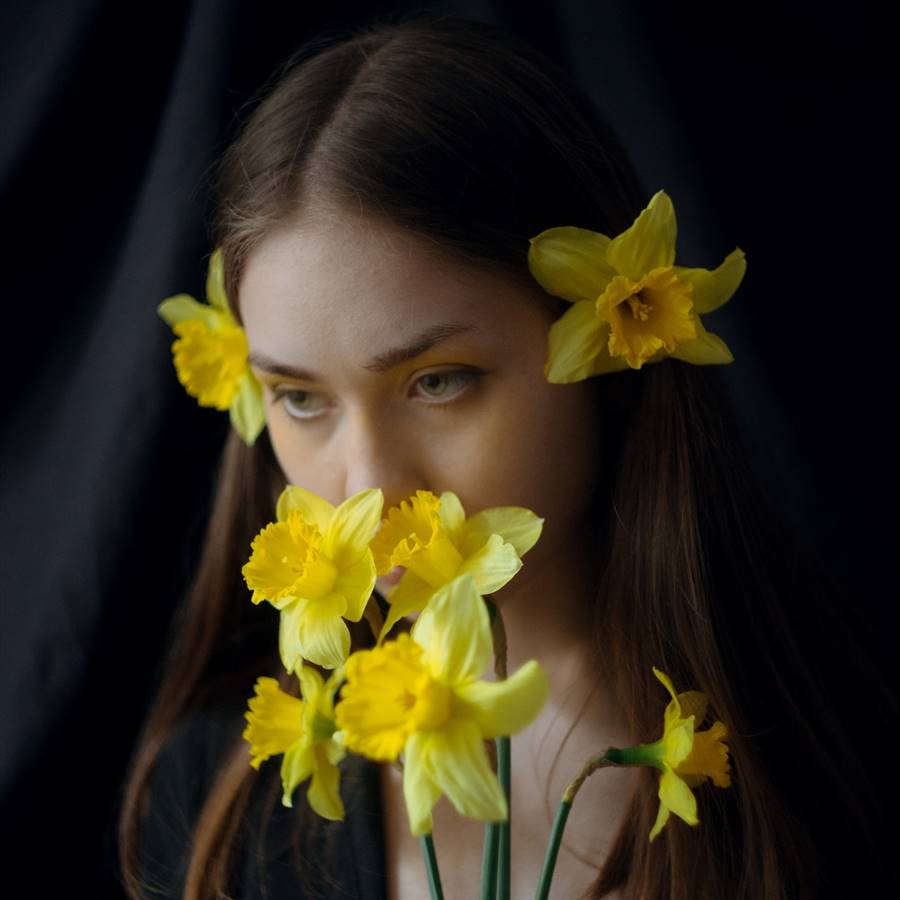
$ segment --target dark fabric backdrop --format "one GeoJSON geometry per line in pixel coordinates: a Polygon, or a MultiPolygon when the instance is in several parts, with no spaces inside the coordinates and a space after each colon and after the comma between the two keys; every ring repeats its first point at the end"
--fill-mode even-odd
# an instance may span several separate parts
{"type": "MultiPolygon", "coordinates": [[[[164,632],[196,556],[227,416],[200,409],[181,391],[170,365],[170,333],[154,313],[161,298],[182,291],[202,296],[209,168],[233,133],[236,112],[280,60],[310,35],[423,5],[337,2],[329,4],[197,0],[139,5],[97,0],[7,2],[0,9],[0,189],[2,193],[5,401],[2,421],[0,771],[3,858],[29,879],[29,896],[118,897],[112,839],[118,787],[154,682],[164,632]]],[[[881,637],[874,647],[887,659],[895,651],[896,287],[889,275],[895,245],[896,104],[892,32],[866,2],[837,10],[815,3],[674,4],[647,0],[605,0],[525,5],[499,1],[426,4],[502,24],[529,39],[572,72],[599,104],[630,150],[648,193],[666,188],[679,211],[679,262],[711,267],[738,243],[748,253],[748,276],[734,300],[715,315],[714,331],[726,339],[738,359],[725,376],[765,485],[881,637]]]]}

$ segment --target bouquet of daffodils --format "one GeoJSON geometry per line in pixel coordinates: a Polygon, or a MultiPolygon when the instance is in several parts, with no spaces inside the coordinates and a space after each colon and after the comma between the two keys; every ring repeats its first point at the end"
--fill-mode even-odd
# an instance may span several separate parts
{"type": "MultiPolygon", "coordinates": [[[[256,535],[243,573],[255,604],[266,600],[280,611],[279,651],[284,668],[299,679],[301,698],[285,693],[274,678],[259,677],[245,717],[252,766],[280,753],[284,804],[290,806],[295,788],[308,780],[307,799],[314,812],[328,819],[343,819],[339,763],[347,753],[402,766],[404,795],[411,833],[420,838],[432,899],[443,897],[432,833],[432,809],[443,793],[459,814],[485,822],[481,900],[508,900],[510,888],[510,738],[536,718],[548,695],[548,679],[533,659],[508,676],[502,615],[488,596],[508,583],[522,567],[522,557],[540,537],[543,520],[526,508],[489,508],[467,518],[458,497],[449,490],[438,497],[423,489],[382,516],[383,494],[378,488],[361,491],[336,507],[306,489],[289,485],[278,499],[276,520],[256,535]],[[365,618],[372,628],[374,647],[352,652],[348,624],[365,618]],[[399,567],[404,573],[388,592],[386,618],[373,592],[376,578],[399,567]],[[394,624],[418,613],[411,630],[391,638],[394,624]],[[496,772],[485,742],[496,741],[496,772]],[[493,659],[495,680],[484,679],[493,659]]],[[[624,749],[608,748],[588,760],[563,794],[550,835],[536,897],[547,898],[568,812],[582,783],[593,771],[606,766],[652,766],[660,770],[658,817],[649,837],[653,841],[672,812],[693,826],[699,822],[692,789],[708,778],[721,787],[730,784],[725,725],[718,721],[705,731],[694,730],[706,714],[706,699],[700,692],[677,693],[666,674],[653,670],[671,696],[658,742],[624,749]]]]}

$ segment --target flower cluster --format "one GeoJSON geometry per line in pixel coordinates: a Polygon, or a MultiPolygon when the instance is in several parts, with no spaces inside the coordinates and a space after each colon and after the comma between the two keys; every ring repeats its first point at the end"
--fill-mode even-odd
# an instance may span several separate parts
{"type": "Polygon", "coordinates": [[[527,662],[512,677],[498,681],[481,680],[494,653],[485,594],[503,587],[522,567],[521,557],[537,542],[544,520],[522,507],[495,507],[467,518],[458,497],[448,490],[439,496],[421,489],[382,516],[383,496],[379,489],[362,490],[336,507],[304,488],[289,485],[277,500],[276,518],[255,537],[243,573],[254,603],[267,601],[280,611],[279,649],[284,669],[300,678],[303,701],[286,694],[273,679],[259,679],[245,734],[256,762],[276,753],[285,753],[282,772],[285,803],[298,784],[311,776],[310,803],[328,817],[335,817],[338,747],[378,761],[403,759],[405,794],[412,832],[429,833],[432,807],[443,792],[463,815],[488,821],[504,820],[507,804],[484,749],[484,740],[517,732],[535,717],[546,699],[547,681],[536,661],[527,662]],[[356,622],[378,602],[373,595],[375,579],[399,565],[407,569],[385,598],[390,610],[374,648],[351,653],[348,621],[356,622]],[[410,633],[388,640],[393,624],[414,613],[420,613],[410,633]],[[336,671],[325,685],[307,663],[336,671]]]}

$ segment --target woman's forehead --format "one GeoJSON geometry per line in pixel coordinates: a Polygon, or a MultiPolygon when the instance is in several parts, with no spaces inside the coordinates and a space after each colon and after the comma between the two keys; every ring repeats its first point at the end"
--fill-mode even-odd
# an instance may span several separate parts
{"type": "Polygon", "coordinates": [[[530,329],[547,330],[547,313],[519,283],[474,266],[455,261],[431,248],[425,240],[408,235],[396,227],[358,216],[318,223],[306,222],[274,233],[261,242],[250,256],[240,285],[240,309],[252,352],[269,358],[285,360],[347,353],[365,360],[387,349],[412,342],[425,333],[445,330],[458,332],[445,338],[480,343],[507,339],[530,329]]]}

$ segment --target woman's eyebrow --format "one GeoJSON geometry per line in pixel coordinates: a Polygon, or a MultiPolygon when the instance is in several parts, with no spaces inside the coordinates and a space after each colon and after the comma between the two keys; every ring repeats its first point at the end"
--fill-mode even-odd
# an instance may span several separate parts
{"type": "MultiPolygon", "coordinates": [[[[461,333],[478,330],[475,326],[452,322],[447,322],[431,326],[404,344],[387,350],[375,356],[362,366],[365,370],[382,374],[404,362],[416,358],[441,342],[461,333]]],[[[317,381],[321,378],[312,371],[275,361],[257,352],[251,352],[248,359],[249,363],[260,370],[297,380],[317,381]]]]}

